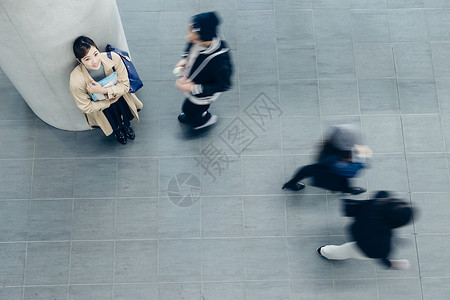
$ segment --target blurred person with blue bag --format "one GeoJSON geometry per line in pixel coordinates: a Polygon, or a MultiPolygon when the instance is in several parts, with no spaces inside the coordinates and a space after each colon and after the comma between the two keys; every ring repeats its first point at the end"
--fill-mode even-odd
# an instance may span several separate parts
{"type": "Polygon", "coordinates": [[[360,194],[366,191],[364,188],[351,186],[350,179],[355,177],[360,171],[366,167],[366,159],[372,156],[372,152],[368,146],[362,145],[360,132],[356,124],[344,124],[340,125],[335,125],[330,127],[328,137],[322,144],[316,163],[299,168],[293,177],[282,186],[282,189],[287,189],[295,191],[301,190],[305,188],[305,184],[298,181],[312,176],[314,186],[334,191],[339,191],[354,195],[360,194]]]}

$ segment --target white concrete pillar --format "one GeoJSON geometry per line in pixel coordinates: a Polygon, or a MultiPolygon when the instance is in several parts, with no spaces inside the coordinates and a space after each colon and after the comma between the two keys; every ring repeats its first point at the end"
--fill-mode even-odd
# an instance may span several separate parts
{"type": "Polygon", "coordinates": [[[90,129],[83,114],[76,106],[73,98],[69,90],[69,74],[77,64],[72,49],[73,42],[79,35],[85,35],[93,39],[102,52],[108,42],[124,50],[129,50],[127,44],[117,6],[115,0],[38,0],[34,1],[26,0],[0,0],[0,67],[8,77],[36,115],[45,122],[59,129],[77,131],[90,129]]]}

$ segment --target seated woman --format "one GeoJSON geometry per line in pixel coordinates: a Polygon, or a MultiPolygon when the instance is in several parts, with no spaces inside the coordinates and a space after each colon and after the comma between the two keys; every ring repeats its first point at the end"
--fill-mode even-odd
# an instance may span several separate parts
{"type": "Polygon", "coordinates": [[[70,73],[70,90],[74,98],[79,109],[85,113],[88,122],[91,127],[96,126],[100,127],[107,136],[113,133],[118,142],[122,144],[127,144],[127,138],[132,140],[136,137],[134,131],[129,122],[135,117],[139,122],[138,112],[143,106],[142,102],[137,98],[135,94],[129,92],[130,88],[127,70],[119,55],[111,51],[111,59],[109,59],[106,53],[101,53],[93,40],[84,36],[80,36],[74,41],[73,48],[74,55],[80,64],[70,73]],[[113,73],[117,72],[117,84],[107,87],[103,87],[97,82],[113,73]],[[91,98],[91,94],[102,94],[105,99],[95,101],[91,98]]]}
{"type": "Polygon", "coordinates": [[[366,167],[365,159],[371,156],[372,152],[368,146],[357,145],[359,139],[358,135],[358,131],[353,124],[345,124],[343,125],[336,125],[331,127],[331,132],[328,139],[324,142],[318,157],[317,163],[305,166],[299,169],[293,177],[283,185],[282,189],[289,189],[294,191],[298,191],[304,189],[305,185],[299,181],[308,177],[312,177],[314,186],[334,191],[338,191],[355,195],[363,193],[367,190],[363,188],[350,186],[349,179],[355,177],[360,170],[366,167]]]}

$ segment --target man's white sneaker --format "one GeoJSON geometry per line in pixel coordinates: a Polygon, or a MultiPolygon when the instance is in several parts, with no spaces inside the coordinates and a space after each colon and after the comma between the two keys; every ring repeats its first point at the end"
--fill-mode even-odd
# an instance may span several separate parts
{"type": "Polygon", "coordinates": [[[198,130],[204,128],[205,128],[212,125],[216,123],[218,118],[217,117],[216,115],[211,115],[211,116],[208,121],[201,125],[193,128],[195,129],[193,130],[198,130]]]}
{"type": "Polygon", "coordinates": [[[391,264],[391,269],[398,270],[404,270],[409,269],[411,265],[409,261],[405,259],[402,259],[398,260],[390,260],[391,264]]]}

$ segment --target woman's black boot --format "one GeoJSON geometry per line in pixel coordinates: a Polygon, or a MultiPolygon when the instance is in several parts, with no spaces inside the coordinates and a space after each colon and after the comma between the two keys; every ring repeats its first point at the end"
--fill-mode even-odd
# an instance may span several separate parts
{"type": "Polygon", "coordinates": [[[123,144],[123,145],[127,144],[127,137],[123,131],[121,130],[119,130],[114,133],[115,137],[119,143],[123,144]]]}
{"type": "Polygon", "coordinates": [[[286,182],[282,187],[283,190],[288,189],[289,189],[293,191],[299,191],[305,188],[305,185],[302,183],[294,183],[286,182]]]}
{"type": "Polygon", "coordinates": [[[133,140],[135,139],[135,133],[132,127],[127,127],[123,126],[122,130],[124,134],[125,134],[128,139],[133,140]]]}

